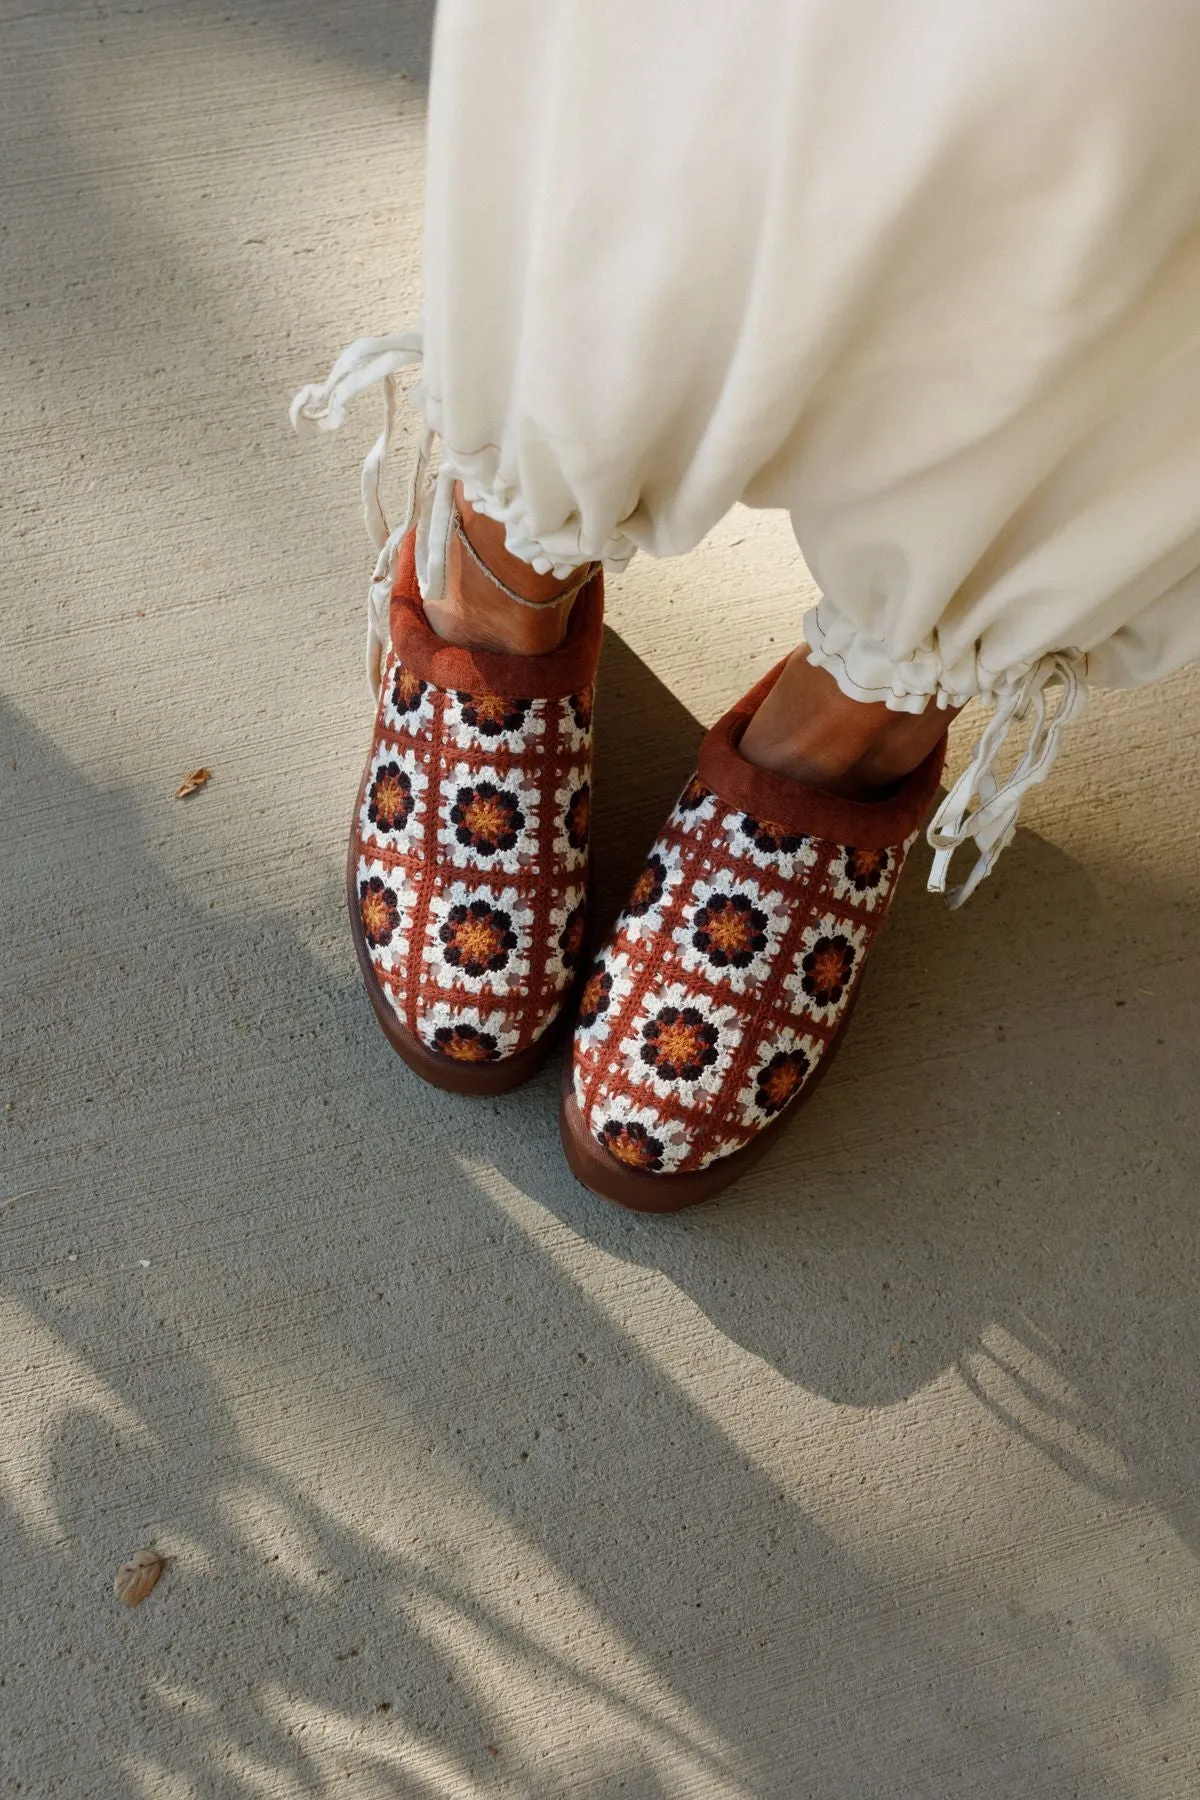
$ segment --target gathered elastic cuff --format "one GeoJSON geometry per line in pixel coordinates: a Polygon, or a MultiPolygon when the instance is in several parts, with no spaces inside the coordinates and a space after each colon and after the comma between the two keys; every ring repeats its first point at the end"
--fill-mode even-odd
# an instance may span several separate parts
{"type": "Polygon", "coordinates": [[[588,563],[598,563],[607,573],[618,573],[630,562],[638,546],[619,529],[604,537],[588,536],[579,512],[571,512],[553,529],[540,528],[530,515],[520,484],[501,475],[501,450],[492,443],[473,451],[460,450],[444,437],[441,403],[419,383],[412,398],[421,411],[427,436],[441,439],[440,462],[420,512],[417,548],[417,572],[423,598],[439,598],[443,593],[449,540],[453,525],[455,483],[462,482],[465,499],[475,511],[503,526],[507,551],[538,573],[563,580],[588,563]]]}
{"type": "Polygon", "coordinates": [[[530,565],[537,573],[563,579],[587,563],[599,563],[609,573],[619,572],[630,562],[638,547],[620,531],[602,540],[590,541],[584,534],[579,514],[572,514],[558,530],[536,533],[518,488],[499,479],[497,451],[491,450],[467,456],[444,444],[442,468],[449,471],[451,491],[455,480],[462,481],[466,501],[478,512],[504,526],[506,547],[511,555],[530,565]]]}
{"type": "Polygon", "coordinates": [[[1035,663],[1025,662],[998,672],[987,669],[975,647],[949,664],[940,646],[932,641],[897,659],[883,641],[869,636],[844,617],[826,597],[806,613],[803,624],[811,662],[831,674],[846,697],[864,703],[882,703],[895,712],[922,713],[931,702],[943,709],[959,709],[975,698],[993,705],[1020,686],[1035,663]]]}

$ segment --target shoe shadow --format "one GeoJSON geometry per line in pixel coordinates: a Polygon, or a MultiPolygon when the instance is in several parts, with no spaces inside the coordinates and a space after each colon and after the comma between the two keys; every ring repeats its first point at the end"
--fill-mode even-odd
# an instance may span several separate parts
{"type": "Polygon", "coordinates": [[[592,820],[594,883],[593,935],[602,939],[617,916],[667,811],[693,770],[704,727],[609,625],[605,627],[596,705],[592,820]]]}
{"type": "MultiPolygon", "coordinates": [[[[586,1240],[675,1282],[720,1332],[808,1391],[859,1409],[897,1406],[952,1371],[1006,1425],[1105,1498],[1162,1503],[1200,1551],[1199,1457],[1189,1423],[1195,1357],[1179,1355],[1179,1321],[1191,1313],[1200,1249],[1193,1097],[1200,1079],[1200,920],[1183,884],[1160,886],[1147,865],[1090,872],[1031,831],[1021,829],[996,874],[959,915],[924,892],[929,853],[919,845],[871,963],[852,1033],[822,1089],[769,1156],[720,1202],[669,1219],[624,1215],[554,1173],[531,1192],[586,1240]]],[[[606,646],[607,711],[600,719],[596,818],[605,928],[694,759],[701,725],[613,633],[606,646]]]]}

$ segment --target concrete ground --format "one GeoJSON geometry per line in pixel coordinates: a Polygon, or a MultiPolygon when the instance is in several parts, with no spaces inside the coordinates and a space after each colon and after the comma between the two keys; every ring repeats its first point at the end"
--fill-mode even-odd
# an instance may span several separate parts
{"type": "MultiPolygon", "coordinates": [[[[374,410],[335,440],[292,440],[285,404],[352,337],[415,312],[427,10],[387,0],[159,0],[149,5],[4,0],[0,79],[2,319],[3,1202],[0,1206],[0,1794],[114,1800],[352,1795],[855,1800],[1181,1800],[1200,1791],[1200,1384],[1197,1367],[1200,671],[1138,696],[1099,696],[991,884],[953,918],[911,879],[877,959],[849,1047],[803,1123],[726,1202],[671,1222],[622,1216],[572,1184],[556,1143],[553,1069],[502,1104],[460,1102],[424,1090],[391,1055],[362,997],[341,909],[343,841],[371,718],[360,667],[366,568],[354,482],[374,410]],[[129,1613],[111,1595],[116,1565],[146,1543],[170,1558],[158,1590],[129,1613]],[[171,792],[200,763],[213,781],[187,803],[171,792]]],[[[609,913],[688,765],[701,728],[795,637],[807,581],[781,520],[738,514],[686,561],[636,565],[613,586],[600,745],[598,849],[609,913]]]]}

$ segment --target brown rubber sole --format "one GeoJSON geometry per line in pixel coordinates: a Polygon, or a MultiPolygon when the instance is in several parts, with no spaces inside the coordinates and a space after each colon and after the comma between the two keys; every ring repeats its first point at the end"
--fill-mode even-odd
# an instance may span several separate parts
{"type": "MultiPolygon", "coordinates": [[[[350,930],[362,979],[377,1021],[392,1048],[423,1081],[444,1091],[484,1097],[500,1095],[521,1085],[533,1076],[561,1038],[574,1009],[574,999],[579,983],[565,996],[561,1013],[532,1045],[512,1056],[491,1062],[470,1063],[447,1058],[431,1050],[401,1023],[375,973],[362,927],[357,884],[357,849],[353,825],[347,850],[346,893],[350,930]]],[[[360,815],[366,776],[353,814],[355,823],[360,815]]]]}
{"type": "Polygon", "coordinates": [[[560,1114],[560,1131],[565,1155],[573,1174],[591,1192],[626,1209],[650,1213],[671,1213],[714,1199],[744,1175],[770,1148],[816,1091],[839,1050],[857,1002],[861,982],[857,985],[837,1030],[810,1081],[787,1107],[743,1148],[701,1170],[682,1173],[652,1173],[628,1168],[603,1149],[585,1124],[574,1093],[570,1056],[565,1060],[560,1114]]]}

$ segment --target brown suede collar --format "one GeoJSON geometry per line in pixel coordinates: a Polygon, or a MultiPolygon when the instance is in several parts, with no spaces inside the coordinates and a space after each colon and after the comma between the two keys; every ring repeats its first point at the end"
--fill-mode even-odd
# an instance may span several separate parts
{"type": "Polygon", "coordinates": [[[750,719],[776,681],[784,665],[782,660],[709,730],[700,748],[699,778],[724,801],[754,818],[778,824],[794,835],[817,837],[865,850],[882,849],[900,845],[918,828],[933,800],[942,771],[946,746],[945,736],[891,798],[877,802],[852,801],[829,795],[781,774],[756,767],[743,758],[737,746],[750,719]]]}
{"type": "Polygon", "coordinates": [[[557,651],[529,656],[480,651],[449,644],[434,633],[425,616],[416,576],[414,534],[410,533],[401,544],[389,609],[392,646],[400,660],[421,679],[442,690],[523,699],[564,699],[580,692],[594,680],[602,641],[604,595],[602,573],[598,571],[581,591],[572,606],[565,643],[557,651]]]}

